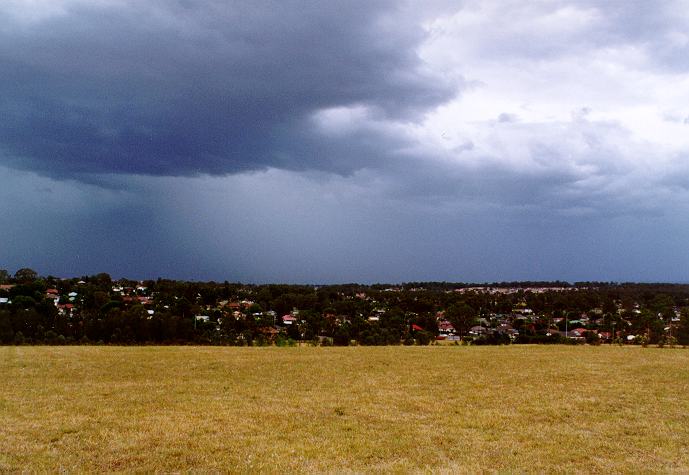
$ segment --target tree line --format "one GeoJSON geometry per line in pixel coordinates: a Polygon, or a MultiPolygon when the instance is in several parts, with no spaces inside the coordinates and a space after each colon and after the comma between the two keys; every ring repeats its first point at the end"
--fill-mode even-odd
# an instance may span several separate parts
{"type": "Polygon", "coordinates": [[[140,281],[122,279],[115,281],[106,273],[69,279],[41,276],[32,269],[24,268],[12,274],[0,268],[0,342],[5,344],[185,344],[242,345],[287,344],[302,342],[325,345],[375,345],[430,344],[442,333],[441,323],[449,321],[457,338],[477,344],[544,343],[572,342],[561,334],[571,322],[580,322],[587,330],[587,342],[594,343],[603,331],[611,334],[610,342],[632,335],[647,343],[676,342],[683,345],[689,344],[689,285],[594,282],[532,282],[479,284],[439,282],[416,282],[397,285],[382,284],[294,285],[258,285],[224,282],[192,282],[163,279],[140,281]],[[478,325],[487,332],[472,335],[470,330],[478,325]],[[512,289],[508,292],[487,292],[488,287],[495,289],[512,289]],[[286,315],[295,316],[289,325],[281,319],[286,315]]]}

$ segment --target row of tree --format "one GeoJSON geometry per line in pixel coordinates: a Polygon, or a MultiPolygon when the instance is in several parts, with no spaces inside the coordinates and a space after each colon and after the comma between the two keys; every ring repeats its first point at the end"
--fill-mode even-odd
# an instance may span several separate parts
{"type": "MultiPolygon", "coordinates": [[[[567,323],[587,314],[592,316],[591,335],[604,331],[645,336],[649,342],[662,342],[669,334],[683,345],[689,344],[689,286],[669,284],[562,283],[499,284],[514,289],[512,293],[491,293],[467,290],[475,284],[453,283],[412,283],[395,286],[350,284],[317,286],[303,285],[252,285],[224,282],[189,282],[160,279],[140,282],[121,279],[115,282],[105,273],[66,280],[42,276],[30,269],[21,269],[13,275],[0,269],[0,342],[7,344],[22,343],[66,343],[91,342],[135,344],[161,343],[232,344],[260,344],[281,339],[308,341],[345,345],[353,341],[365,345],[429,343],[439,334],[438,320],[450,320],[460,337],[467,337],[470,328],[478,323],[496,326],[499,316],[510,314],[516,308],[528,308],[535,317],[530,319],[515,319],[511,322],[520,335],[517,341],[526,343],[563,341],[553,328],[565,330],[567,323]],[[281,316],[294,312],[298,319],[291,325],[282,325],[281,316]],[[540,292],[527,291],[535,285],[555,290],[540,292]],[[236,315],[237,307],[228,304],[241,302],[240,314],[236,315]],[[681,313],[681,322],[676,322],[677,311],[681,313]],[[53,302],[58,296],[61,309],[53,302]]],[[[477,341],[481,343],[506,343],[513,340],[498,331],[477,341]]]]}

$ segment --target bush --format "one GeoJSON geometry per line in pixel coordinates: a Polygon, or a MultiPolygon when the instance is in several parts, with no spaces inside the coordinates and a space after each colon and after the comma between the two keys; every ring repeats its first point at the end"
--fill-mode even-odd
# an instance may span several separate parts
{"type": "Polygon", "coordinates": [[[528,335],[525,333],[520,333],[514,343],[529,345],[537,344],[541,344],[560,343],[560,334],[558,333],[549,336],[540,334],[536,335],[528,335]]]}
{"type": "Polygon", "coordinates": [[[268,341],[263,334],[259,334],[254,341],[254,344],[257,346],[267,346],[269,342],[268,341]]]}
{"type": "Polygon", "coordinates": [[[52,330],[48,330],[45,334],[45,340],[47,344],[53,345],[58,344],[58,335],[53,331],[52,330]]]}
{"type": "Polygon", "coordinates": [[[278,335],[275,340],[275,345],[278,347],[283,347],[287,346],[288,342],[286,337],[282,335],[278,335]]]}
{"type": "Polygon", "coordinates": [[[415,333],[417,345],[421,345],[424,346],[429,345],[432,340],[434,339],[434,335],[429,332],[423,331],[418,331],[415,333]]]}
{"type": "Polygon", "coordinates": [[[634,340],[635,343],[640,345],[645,348],[648,346],[648,337],[645,335],[638,335],[634,340]]]}
{"type": "Polygon", "coordinates": [[[25,338],[22,332],[20,331],[18,331],[14,336],[14,344],[17,345],[23,345],[25,342],[25,338]]]}
{"type": "Polygon", "coordinates": [[[382,340],[379,334],[372,330],[365,330],[360,333],[358,341],[361,345],[368,346],[373,346],[383,344],[382,340]]]}
{"type": "Polygon", "coordinates": [[[335,332],[333,337],[333,341],[336,346],[348,346],[351,341],[349,329],[343,325],[338,327],[335,332]]]}
{"type": "Polygon", "coordinates": [[[503,333],[495,333],[490,335],[486,335],[476,338],[473,342],[473,344],[478,345],[507,345],[511,343],[509,336],[503,333]]]}
{"type": "Polygon", "coordinates": [[[597,332],[593,331],[586,331],[585,334],[586,343],[592,345],[600,345],[601,343],[600,338],[597,332]]]}

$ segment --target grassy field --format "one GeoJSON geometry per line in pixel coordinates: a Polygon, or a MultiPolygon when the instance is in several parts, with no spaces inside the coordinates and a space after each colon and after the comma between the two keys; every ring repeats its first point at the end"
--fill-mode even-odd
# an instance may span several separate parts
{"type": "Polygon", "coordinates": [[[176,471],[183,470],[248,472],[321,471],[413,471],[464,472],[469,471],[590,472],[689,471],[689,350],[628,347],[511,346],[489,347],[222,348],[212,347],[0,347],[0,471],[176,471]]]}

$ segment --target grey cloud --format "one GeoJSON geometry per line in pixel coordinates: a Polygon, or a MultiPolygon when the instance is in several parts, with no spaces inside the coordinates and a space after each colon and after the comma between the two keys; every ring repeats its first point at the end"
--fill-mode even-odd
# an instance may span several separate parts
{"type": "Polygon", "coordinates": [[[587,215],[590,219],[607,219],[623,216],[656,216],[689,206],[689,194],[686,190],[686,171],[680,156],[672,160],[673,165],[651,166],[668,158],[653,145],[637,140],[621,124],[607,121],[597,121],[575,116],[570,121],[546,123],[505,122],[491,129],[493,133],[471,148],[450,151],[424,150],[388,162],[383,181],[390,196],[407,206],[413,203],[427,210],[472,204],[512,211],[515,220],[559,222],[563,216],[587,215]],[[490,149],[490,144],[507,143],[511,147],[501,152],[490,149]]]}
{"type": "MultiPolygon", "coordinates": [[[[502,275],[517,279],[542,278],[563,278],[577,280],[596,278],[625,279],[686,279],[687,255],[682,252],[687,234],[687,219],[664,215],[591,216],[581,204],[557,215],[537,202],[507,205],[505,200],[495,203],[459,193],[452,199],[445,198],[432,205],[412,194],[427,177],[407,172],[408,182],[388,176],[386,181],[370,169],[348,177],[336,176],[308,177],[301,173],[271,170],[264,172],[220,178],[147,178],[143,181],[158,180],[153,189],[183,189],[178,199],[185,204],[177,207],[170,219],[175,223],[183,223],[184,240],[204,250],[195,269],[204,269],[211,275],[238,275],[260,281],[391,281],[423,279],[472,280],[494,280],[502,275]],[[204,212],[210,203],[233,202],[235,206],[210,215],[204,212]],[[395,195],[389,192],[391,187],[406,187],[406,192],[395,195]]],[[[538,182],[513,183],[528,188],[511,197],[523,195],[524,191],[538,193],[538,182]]],[[[425,184],[446,190],[435,175],[425,184]]],[[[454,181],[459,188],[478,176],[469,174],[463,181],[454,181]]],[[[497,177],[492,185],[503,186],[509,182],[507,177],[497,177]]],[[[476,187],[491,182],[488,178],[476,187]]]]}
{"type": "MultiPolygon", "coordinates": [[[[118,276],[313,281],[445,279],[449,280],[572,279],[686,279],[689,195],[686,162],[677,146],[646,142],[617,122],[596,120],[605,109],[591,97],[576,98],[576,113],[541,118],[518,106],[521,100],[489,107],[488,119],[458,116],[435,130],[425,114],[454,97],[461,82],[428,71],[415,52],[426,36],[406,4],[395,2],[322,2],[120,1],[53,0],[69,6],[65,12],[34,21],[11,21],[0,12],[0,200],[8,204],[0,219],[0,236],[8,268],[34,267],[42,272],[68,275],[106,271],[118,276]],[[345,109],[345,116],[319,114],[320,110],[345,109]]],[[[466,46],[471,53],[443,71],[477,74],[476,57],[503,67],[505,56],[528,68],[528,60],[573,59],[600,46],[643,45],[681,52],[681,47],[661,45],[666,34],[680,28],[682,19],[670,19],[670,7],[649,12],[646,2],[555,2],[516,4],[529,14],[513,20],[507,7],[495,11],[517,29],[480,27],[451,37],[443,48],[466,46]],[[532,28],[528,22],[536,13],[569,6],[595,10],[601,16],[584,28],[532,28]],[[639,25],[630,27],[624,15],[631,15],[639,25]]],[[[677,104],[668,116],[680,124],[688,113],[677,104]]]]}
{"type": "Polygon", "coordinates": [[[646,51],[648,60],[653,67],[667,72],[682,73],[689,71],[689,43],[686,36],[689,26],[689,19],[686,15],[687,5],[684,0],[668,0],[660,2],[649,2],[642,0],[634,0],[622,2],[601,2],[593,0],[587,2],[602,12],[607,21],[593,33],[597,45],[630,45],[646,51]],[[678,35],[682,37],[679,42],[672,39],[678,35]]]}
{"type": "Polygon", "coordinates": [[[394,120],[413,121],[424,111],[453,97],[456,86],[427,71],[415,51],[425,32],[394,2],[351,2],[324,5],[318,2],[230,2],[190,0],[173,2],[130,2],[99,5],[73,4],[64,15],[53,16],[36,23],[11,25],[7,19],[0,29],[0,110],[4,119],[0,124],[0,159],[6,164],[54,176],[84,178],[91,174],[118,173],[181,175],[234,173],[270,167],[350,172],[361,165],[333,149],[337,147],[309,134],[307,117],[317,109],[361,103],[394,120]]]}
{"type": "Polygon", "coordinates": [[[518,120],[518,116],[516,114],[506,113],[501,113],[498,117],[498,122],[504,123],[515,122],[518,120]]]}
{"type": "Polygon", "coordinates": [[[44,275],[63,277],[109,272],[113,277],[148,278],[164,277],[197,278],[208,278],[207,270],[196,265],[203,250],[197,247],[198,233],[190,220],[179,219],[179,211],[171,208],[180,208],[179,189],[159,190],[153,198],[149,193],[155,185],[153,176],[142,179],[127,190],[101,187],[68,180],[55,180],[28,172],[13,170],[0,166],[0,202],[8,204],[0,215],[0,240],[3,252],[0,268],[15,269],[29,266],[44,275]]]}
{"type": "Polygon", "coordinates": [[[689,19],[685,14],[687,6],[684,0],[666,0],[659,2],[640,0],[612,1],[590,0],[556,0],[545,2],[531,2],[500,0],[494,1],[469,1],[470,8],[465,7],[466,11],[479,10],[492,11],[492,16],[484,15],[479,22],[470,24],[459,34],[462,39],[470,36],[476,56],[493,61],[522,59],[540,61],[584,54],[596,49],[606,50],[630,48],[646,52],[650,68],[675,72],[686,72],[689,68],[689,43],[684,36],[689,29],[689,19]],[[683,37],[678,41],[673,41],[673,37],[683,37]]]}
{"type": "Polygon", "coordinates": [[[575,208],[558,216],[537,200],[519,203],[526,193],[538,194],[543,182],[518,180],[506,175],[472,174],[467,169],[461,181],[457,171],[444,183],[442,170],[434,166],[435,174],[405,174],[406,182],[394,173],[383,178],[370,169],[346,177],[329,174],[312,174],[275,170],[222,177],[130,177],[128,190],[108,190],[79,183],[54,180],[0,167],[0,200],[14,204],[0,215],[0,235],[5,253],[2,267],[15,270],[27,265],[45,274],[68,276],[108,272],[115,277],[146,278],[158,277],[273,282],[359,282],[424,280],[479,281],[530,279],[605,280],[687,280],[687,212],[679,216],[655,215],[592,216],[575,208]],[[420,201],[413,191],[423,186],[447,193],[430,206],[433,195],[420,201]],[[482,191],[482,198],[456,190],[478,180],[472,192],[482,191]],[[390,192],[391,187],[406,190],[396,195],[390,192]],[[491,201],[490,193],[504,192],[491,201]]]}

